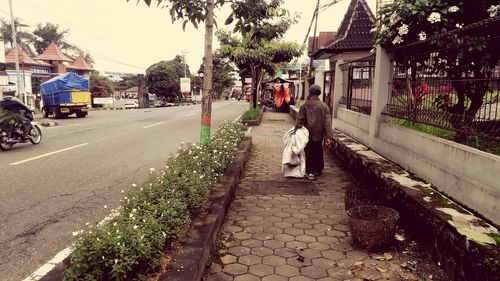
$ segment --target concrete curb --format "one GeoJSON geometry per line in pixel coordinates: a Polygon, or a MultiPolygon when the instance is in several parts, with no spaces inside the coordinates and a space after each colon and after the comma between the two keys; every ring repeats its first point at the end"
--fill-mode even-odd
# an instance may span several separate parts
{"type": "MultiPolygon", "coordinates": [[[[443,209],[455,210],[459,214],[473,217],[473,223],[485,228],[489,224],[478,217],[474,217],[472,213],[450,199],[416,176],[408,173],[398,165],[382,157],[348,136],[335,130],[332,146],[329,151],[338,159],[340,163],[350,171],[359,182],[359,186],[367,192],[380,205],[388,206],[397,210],[400,215],[399,225],[405,228],[415,238],[429,247],[451,280],[462,281],[489,281],[498,280],[499,273],[498,262],[500,258],[500,249],[499,245],[482,244],[460,233],[456,225],[455,216],[441,211],[443,209]]],[[[456,215],[459,220],[462,215],[456,215]]]]}
{"type": "Polygon", "coordinates": [[[229,206],[233,198],[238,185],[250,152],[252,141],[252,137],[245,137],[241,143],[238,151],[234,157],[232,163],[227,169],[221,182],[216,186],[215,191],[210,197],[207,206],[206,213],[199,216],[193,220],[193,226],[189,234],[189,238],[181,244],[180,248],[174,255],[167,270],[160,275],[159,281],[198,281],[202,279],[207,264],[210,258],[210,252],[213,247],[229,206]]]}

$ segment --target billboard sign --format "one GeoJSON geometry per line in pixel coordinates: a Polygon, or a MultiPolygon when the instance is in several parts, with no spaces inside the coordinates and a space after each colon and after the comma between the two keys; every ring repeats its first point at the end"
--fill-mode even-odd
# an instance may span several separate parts
{"type": "Polygon", "coordinates": [[[190,93],[191,91],[191,79],[189,78],[180,78],[180,89],[181,93],[190,93]]]}

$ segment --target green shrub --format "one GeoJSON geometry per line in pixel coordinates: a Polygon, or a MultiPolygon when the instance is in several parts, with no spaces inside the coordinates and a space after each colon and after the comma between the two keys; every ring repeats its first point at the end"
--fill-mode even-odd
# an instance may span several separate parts
{"type": "Polygon", "coordinates": [[[243,120],[250,120],[257,119],[260,115],[262,111],[263,110],[259,107],[255,107],[257,108],[251,108],[244,113],[242,117],[243,120]]]}
{"type": "Polygon", "coordinates": [[[201,210],[217,180],[231,162],[238,145],[244,134],[246,127],[240,124],[224,123],[217,129],[209,145],[203,146],[191,144],[181,145],[177,155],[169,158],[164,169],[156,174],[153,170],[149,179],[141,185],[132,187],[123,197],[119,215],[102,225],[94,226],[89,224],[74,233],[73,253],[70,258],[70,264],[66,271],[65,280],[128,280],[140,274],[147,274],[157,268],[163,253],[189,224],[193,216],[201,210]]]}

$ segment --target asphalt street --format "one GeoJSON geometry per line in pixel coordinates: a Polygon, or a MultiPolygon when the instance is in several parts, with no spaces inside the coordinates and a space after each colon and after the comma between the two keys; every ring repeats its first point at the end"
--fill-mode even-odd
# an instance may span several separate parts
{"type": "MultiPolygon", "coordinates": [[[[91,111],[87,117],[81,119],[73,117],[59,120],[59,126],[42,128],[43,138],[40,145],[25,144],[15,145],[12,151],[0,153],[0,280],[22,280],[61,251],[70,245],[72,237],[71,233],[79,226],[87,222],[97,223],[110,214],[110,209],[118,207],[122,189],[126,190],[134,183],[140,183],[148,177],[150,168],[161,169],[169,155],[175,152],[181,142],[198,141],[201,109],[201,105],[112,111],[91,111]]],[[[241,101],[221,101],[212,104],[212,133],[223,120],[233,121],[248,108],[248,103],[241,101]]]]}

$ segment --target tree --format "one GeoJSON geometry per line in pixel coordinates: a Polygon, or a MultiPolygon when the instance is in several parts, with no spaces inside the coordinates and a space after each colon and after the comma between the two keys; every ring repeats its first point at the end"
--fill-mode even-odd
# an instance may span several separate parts
{"type": "Polygon", "coordinates": [[[242,38],[235,37],[228,32],[221,31],[216,34],[221,44],[221,51],[223,55],[228,57],[240,70],[244,70],[251,73],[252,81],[252,92],[253,98],[252,105],[255,109],[257,101],[257,93],[260,84],[265,74],[274,75],[277,69],[278,64],[291,61],[293,58],[301,54],[301,48],[297,43],[291,42],[284,42],[280,40],[293,21],[288,18],[283,18],[277,23],[263,22],[257,25],[254,30],[244,33],[242,38]]]}
{"type": "Polygon", "coordinates": [[[104,76],[101,76],[98,71],[94,71],[91,75],[89,80],[90,86],[90,93],[91,91],[93,97],[110,97],[114,90],[113,82],[108,78],[104,76]]]}
{"type": "MultiPolygon", "coordinates": [[[[474,33],[466,32],[466,27],[485,19],[496,17],[500,14],[500,7],[497,0],[482,0],[474,1],[452,0],[439,0],[435,1],[423,0],[401,0],[385,5],[380,8],[380,26],[375,32],[375,41],[389,49],[409,43],[422,41],[432,47],[432,51],[425,53],[419,50],[417,55],[409,53],[398,55],[393,59],[413,70],[420,65],[427,65],[432,67],[435,74],[444,73],[451,80],[458,99],[457,104],[444,106],[445,110],[452,113],[453,118],[448,121],[456,128],[466,126],[471,123],[482,105],[484,96],[488,89],[488,79],[492,75],[500,57],[500,38],[490,36],[494,30],[498,31],[500,22],[498,19],[488,28],[477,29],[474,33]],[[432,37],[450,32],[455,32],[446,36],[432,37]]],[[[466,137],[464,134],[456,134],[456,141],[465,141],[466,137]]]]}
{"type": "Polygon", "coordinates": [[[233,12],[226,21],[226,24],[231,24],[234,19],[238,18],[236,24],[235,31],[247,32],[252,29],[253,20],[262,17],[269,12],[273,12],[274,7],[282,3],[282,0],[273,0],[269,3],[264,0],[208,0],[204,1],[194,0],[142,0],[149,6],[153,1],[162,6],[169,8],[172,20],[182,20],[184,29],[189,21],[196,29],[199,23],[204,22],[205,26],[204,66],[204,71],[202,102],[202,110],[200,140],[201,144],[207,144],[210,140],[211,108],[211,96],[213,73],[213,63],[212,50],[214,17],[214,7],[219,7],[230,2],[233,12]]]}
{"type": "Polygon", "coordinates": [[[162,96],[171,99],[173,99],[180,96],[180,78],[184,76],[185,72],[184,70],[186,67],[186,73],[190,73],[188,66],[184,64],[182,57],[176,56],[173,60],[167,61],[161,61],[157,63],[150,66],[146,71],[146,81],[148,86],[148,90],[151,94],[155,94],[158,96],[162,96]]]}
{"type": "Polygon", "coordinates": [[[127,74],[123,76],[122,75],[122,80],[116,83],[116,85],[121,86],[128,87],[126,88],[136,87],[138,84],[139,83],[138,76],[134,74],[127,74]]]}
{"type": "MultiPolygon", "coordinates": [[[[27,27],[27,25],[23,24],[16,18],[14,23],[16,30],[17,43],[31,56],[35,54],[30,44],[36,38],[32,33],[19,30],[22,27],[27,27]]],[[[4,42],[10,42],[10,48],[13,48],[13,41],[10,21],[4,20],[2,19],[0,22],[0,37],[2,37],[4,42]]]]}
{"type": "MultiPolygon", "coordinates": [[[[220,98],[222,93],[226,89],[234,86],[235,82],[234,74],[235,70],[233,65],[228,58],[223,56],[220,51],[216,51],[214,55],[213,64],[213,89],[214,95],[218,98],[220,98]]],[[[204,68],[202,63],[197,73],[204,73],[204,68]]]]}

